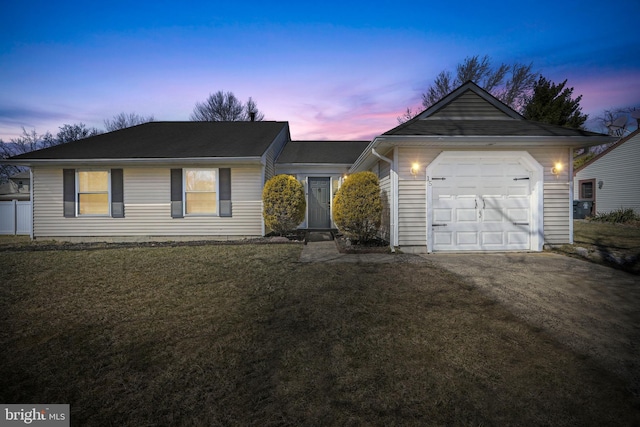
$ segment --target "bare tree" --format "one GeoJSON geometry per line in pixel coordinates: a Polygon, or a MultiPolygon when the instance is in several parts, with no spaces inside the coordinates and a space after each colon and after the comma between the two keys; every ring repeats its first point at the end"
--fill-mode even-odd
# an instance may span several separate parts
{"type": "Polygon", "coordinates": [[[85,124],[80,123],[78,124],[65,124],[58,129],[60,129],[55,137],[48,131],[41,135],[38,134],[35,129],[28,131],[22,126],[22,135],[17,138],[12,138],[9,143],[0,140],[0,182],[4,182],[11,176],[26,169],[23,167],[12,165],[2,164],[2,159],[4,159],[33,151],[82,139],[102,133],[98,128],[87,128],[85,124]]]}
{"type": "MultiPolygon", "coordinates": [[[[486,55],[481,58],[477,56],[467,57],[464,61],[456,66],[456,73],[454,77],[450,71],[445,70],[440,72],[436,77],[433,84],[428,87],[426,92],[422,93],[422,105],[425,110],[450,93],[459,86],[468,81],[473,81],[500,100],[514,109],[518,111],[522,109],[526,98],[531,92],[538,76],[532,72],[532,64],[527,65],[515,63],[510,66],[504,63],[495,68],[491,66],[490,58],[486,55]]],[[[416,115],[421,111],[413,113],[410,108],[397,120],[402,124],[416,115]]]]}
{"type": "Polygon", "coordinates": [[[210,94],[206,101],[202,103],[197,102],[193,112],[189,118],[193,121],[245,121],[254,120],[263,120],[264,114],[258,110],[256,103],[250,97],[245,105],[231,92],[219,91],[213,94],[210,94]]]}
{"type": "Polygon", "coordinates": [[[85,124],[80,123],[78,124],[65,124],[58,129],[60,129],[56,136],[56,140],[48,142],[46,137],[43,139],[48,143],[47,146],[62,144],[82,139],[102,133],[103,132],[96,128],[87,128],[85,124]]]}
{"type": "MultiPolygon", "coordinates": [[[[6,159],[17,155],[26,153],[41,148],[42,137],[39,136],[35,129],[28,131],[22,126],[22,135],[16,138],[12,138],[9,143],[2,141],[0,138],[0,182],[6,182],[8,178],[26,169],[16,165],[11,165],[2,163],[2,159],[6,159]]],[[[48,140],[52,141],[54,140],[50,133],[48,132],[44,135],[48,140]]]]}
{"type": "Polygon", "coordinates": [[[245,111],[247,115],[245,120],[254,121],[262,121],[264,118],[264,114],[258,110],[257,105],[250,96],[245,106],[245,111]]]}
{"type": "Polygon", "coordinates": [[[598,131],[606,133],[613,136],[623,136],[634,129],[640,127],[640,118],[636,118],[639,107],[618,107],[604,110],[602,114],[596,117],[595,121],[597,125],[598,131]]]}
{"type": "Polygon", "coordinates": [[[149,122],[153,122],[155,119],[153,115],[147,116],[142,116],[135,113],[126,113],[122,112],[112,117],[112,119],[105,119],[104,124],[107,131],[108,132],[126,128],[145,123],[149,122]]]}

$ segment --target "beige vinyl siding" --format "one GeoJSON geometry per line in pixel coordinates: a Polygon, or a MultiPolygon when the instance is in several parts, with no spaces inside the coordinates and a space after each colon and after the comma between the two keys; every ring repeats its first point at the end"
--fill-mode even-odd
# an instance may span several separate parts
{"type": "Polygon", "coordinates": [[[544,233],[544,242],[550,244],[563,244],[570,243],[573,238],[570,234],[572,217],[572,202],[570,196],[569,165],[570,149],[565,147],[547,147],[527,150],[543,166],[544,174],[543,211],[544,233]],[[558,176],[552,174],[551,169],[557,163],[561,163],[563,168],[558,176]]]}
{"type": "Polygon", "coordinates": [[[276,138],[267,150],[263,156],[265,166],[265,170],[264,183],[276,174],[276,169],[275,162],[277,158],[280,154],[286,143],[288,139],[288,127],[286,127],[276,138]]]}
{"type": "Polygon", "coordinates": [[[431,116],[426,120],[436,119],[449,118],[488,119],[504,119],[510,117],[472,91],[469,90],[460,96],[431,116]]]}
{"type": "MultiPolygon", "coordinates": [[[[399,246],[426,246],[426,166],[434,160],[444,150],[440,149],[413,147],[400,147],[398,156],[399,180],[399,246]],[[413,163],[419,163],[419,172],[415,178],[409,171],[413,163]]],[[[499,149],[486,151],[528,151],[544,168],[544,177],[543,202],[544,206],[543,215],[545,242],[553,244],[570,243],[570,223],[571,219],[569,189],[569,168],[567,163],[569,159],[569,149],[565,147],[547,147],[524,150],[518,147],[502,147],[499,149]],[[557,177],[551,173],[551,167],[560,161],[563,165],[562,173],[557,177]]],[[[478,151],[476,147],[468,151],[478,151]]],[[[464,151],[462,150],[448,150],[452,151],[464,151]]]]}
{"type": "Polygon", "coordinates": [[[632,208],[640,215],[640,133],[632,138],[624,142],[576,173],[574,199],[578,200],[580,196],[578,190],[579,180],[596,179],[595,194],[596,213],[604,213],[623,208],[632,208]],[[602,181],[602,188],[598,188],[598,181],[602,181]]]}
{"type": "MultiPolygon", "coordinates": [[[[261,227],[262,223],[261,210],[262,170],[260,165],[231,167],[232,217],[202,216],[188,216],[184,218],[171,218],[170,207],[170,167],[153,167],[123,168],[125,218],[97,217],[63,218],[63,184],[61,168],[34,168],[34,234],[36,238],[47,237],[135,236],[217,236],[223,238],[229,236],[259,236],[262,232],[261,227]]],[[[200,167],[211,167],[209,164],[200,167]]]]}
{"type": "Polygon", "coordinates": [[[398,150],[398,185],[399,189],[398,210],[398,245],[403,246],[426,246],[426,177],[425,172],[427,165],[443,150],[418,147],[403,147],[398,150]],[[414,177],[410,171],[414,163],[418,163],[418,174],[414,177]]]}

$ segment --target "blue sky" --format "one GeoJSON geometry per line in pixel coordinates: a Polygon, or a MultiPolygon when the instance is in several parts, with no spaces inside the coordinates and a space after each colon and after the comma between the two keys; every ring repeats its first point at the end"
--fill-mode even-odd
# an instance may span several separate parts
{"type": "Polygon", "coordinates": [[[441,70],[451,70],[467,56],[488,54],[494,63],[533,63],[534,70],[558,83],[566,79],[576,95],[582,94],[582,111],[595,118],[608,108],[640,106],[640,33],[636,30],[640,11],[639,0],[603,1],[473,2],[351,2],[345,1],[301,2],[133,1],[91,2],[26,0],[0,4],[0,138],[6,141],[21,134],[21,127],[56,133],[63,124],[80,122],[103,129],[103,120],[125,111],[155,116],[156,120],[188,120],[195,104],[217,90],[232,91],[243,101],[252,96],[267,120],[289,120],[293,139],[368,139],[397,125],[396,117],[407,107],[419,107],[421,94],[441,70]]]}

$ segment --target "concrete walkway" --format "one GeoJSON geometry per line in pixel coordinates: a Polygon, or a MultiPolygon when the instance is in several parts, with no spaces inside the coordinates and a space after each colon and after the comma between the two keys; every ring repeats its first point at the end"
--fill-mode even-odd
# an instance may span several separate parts
{"type": "Polygon", "coordinates": [[[326,263],[420,263],[427,261],[420,257],[415,255],[391,253],[351,254],[346,254],[339,252],[336,242],[332,238],[330,233],[310,233],[308,241],[304,246],[299,261],[305,263],[321,262],[326,263]]]}

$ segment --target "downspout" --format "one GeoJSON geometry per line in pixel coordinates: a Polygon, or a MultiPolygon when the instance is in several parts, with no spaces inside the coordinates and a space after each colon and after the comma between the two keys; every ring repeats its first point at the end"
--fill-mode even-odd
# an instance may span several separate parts
{"type": "Polygon", "coordinates": [[[569,233],[570,235],[569,244],[574,244],[574,228],[573,211],[574,189],[573,163],[574,149],[570,147],[569,154],[568,170],[569,178],[569,188],[570,192],[569,203],[569,233]]]}
{"type": "Polygon", "coordinates": [[[30,189],[29,187],[30,194],[31,216],[31,222],[30,239],[34,241],[34,228],[35,224],[34,207],[34,179],[33,168],[31,167],[29,168],[30,178],[30,189]]]}
{"type": "Polygon", "coordinates": [[[393,160],[390,159],[380,154],[372,147],[372,154],[385,162],[389,163],[390,167],[390,180],[391,178],[390,187],[389,209],[390,211],[390,249],[392,253],[395,253],[395,247],[394,245],[395,235],[394,231],[395,227],[396,216],[394,198],[394,182],[393,175],[395,172],[393,166],[393,160]]]}

